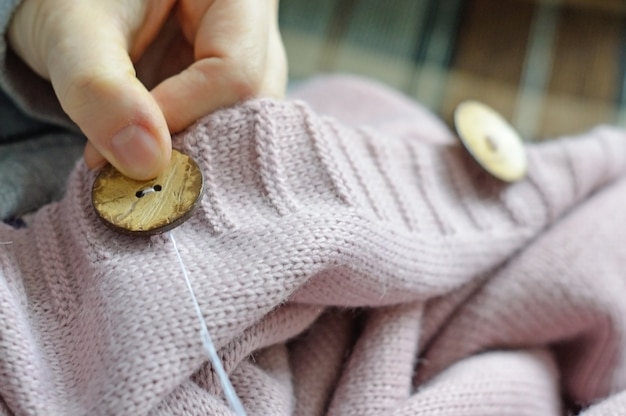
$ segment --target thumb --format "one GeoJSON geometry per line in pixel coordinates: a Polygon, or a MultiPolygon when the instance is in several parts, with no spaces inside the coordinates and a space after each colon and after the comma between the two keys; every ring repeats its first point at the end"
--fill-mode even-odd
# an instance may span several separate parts
{"type": "Polygon", "coordinates": [[[86,151],[86,162],[91,165],[96,164],[98,152],[124,174],[135,179],[149,179],[155,177],[167,166],[171,153],[171,140],[166,122],[158,105],[151,95],[136,77],[134,67],[128,52],[128,37],[122,30],[123,25],[104,13],[82,8],[80,12],[65,14],[63,22],[48,42],[46,63],[50,80],[63,109],[85,134],[90,143],[86,151]]]}

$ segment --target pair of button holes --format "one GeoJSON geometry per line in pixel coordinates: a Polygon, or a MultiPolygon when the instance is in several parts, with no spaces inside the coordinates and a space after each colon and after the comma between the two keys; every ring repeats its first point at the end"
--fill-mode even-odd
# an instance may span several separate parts
{"type": "Polygon", "coordinates": [[[171,230],[189,218],[201,197],[203,189],[202,173],[197,164],[187,155],[173,149],[170,164],[158,177],[148,181],[137,181],[124,176],[111,165],[105,166],[94,180],[92,191],[92,203],[99,218],[112,229],[125,234],[150,236],[171,230]]]}
{"type": "Polygon", "coordinates": [[[155,192],[160,192],[162,189],[161,185],[157,184],[156,185],[149,187],[143,189],[136,192],[135,195],[137,198],[141,198],[150,193],[155,192]]]}

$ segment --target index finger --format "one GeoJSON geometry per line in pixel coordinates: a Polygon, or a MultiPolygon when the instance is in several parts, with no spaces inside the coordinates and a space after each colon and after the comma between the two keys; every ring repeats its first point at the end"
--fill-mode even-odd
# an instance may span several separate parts
{"type": "Polygon", "coordinates": [[[271,26],[275,19],[276,7],[269,7],[271,2],[259,0],[215,0],[206,10],[204,16],[199,20],[194,38],[194,56],[196,61],[182,72],[165,80],[155,87],[151,92],[163,112],[170,131],[175,132],[183,129],[201,117],[219,108],[229,106],[257,94],[261,89],[264,78],[271,26]]]}

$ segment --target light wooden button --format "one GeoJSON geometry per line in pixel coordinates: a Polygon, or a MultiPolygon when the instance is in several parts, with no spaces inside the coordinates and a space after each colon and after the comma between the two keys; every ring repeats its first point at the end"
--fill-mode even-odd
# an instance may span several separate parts
{"type": "Polygon", "coordinates": [[[454,121],[457,132],[463,144],[476,161],[487,171],[496,178],[508,182],[513,182],[523,179],[527,173],[528,163],[524,146],[521,137],[506,120],[495,111],[486,105],[476,101],[465,101],[458,105],[454,113],[454,121]]]}
{"type": "Polygon", "coordinates": [[[156,178],[148,181],[139,181],[130,179],[122,174],[110,165],[102,169],[94,182],[92,190],[92,199],[93,205],[98,215],[106,225],[119,232],[136,235],[151,235],[165,232],[179,225],[189,217],[201,197],[203,186],[203,177],[198,165],[189,157],[173,149],[170,165],[164,172],[156,178]]]}

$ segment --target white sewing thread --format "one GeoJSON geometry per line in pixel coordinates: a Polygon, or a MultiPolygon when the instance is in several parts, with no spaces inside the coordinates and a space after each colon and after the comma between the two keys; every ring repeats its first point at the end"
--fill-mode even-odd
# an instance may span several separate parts
{"type": "Polygon", "coordinates": [[[14,243],[11,241],[6,241],[8,242],[0,242],[0,245],[6,245],[14,243]]]}
{"type": "Polygon", "coordinates": [[[149,187],[142,190],[138,193],[138,197],[139,195],[142,197],[150,193],[157,192],[157,190],[153,187],[149,187]]]}
{"type": "Polygon", "coordinates": [[[220,380],[225,396],[231,407],[238,416],[247,416],[242,404],[234,389],[218,355],[207,328],[206,321],[202,313],[194,291],[190,281],[188,273],[183,261],[172,232],[168,233],[181,267],[182,273],[184,277],[192,299],[201,327],[201,337],[203,345],[209,356],[211,362],[220,380]]]}

